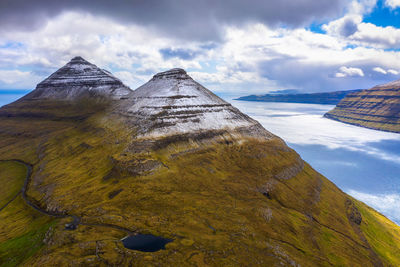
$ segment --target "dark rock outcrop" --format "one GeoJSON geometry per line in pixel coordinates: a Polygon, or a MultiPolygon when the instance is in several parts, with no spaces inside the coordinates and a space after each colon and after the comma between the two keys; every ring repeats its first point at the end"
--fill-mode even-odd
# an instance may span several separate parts
{"type": "Polygon", "coordinates": [[[347,199],[345,205],[346,203],[346,212],[349,220],[354,223],[358,225],[360,225],[362,221],[362,217],[359,211],[352,201],[349,199],[347,199]]]}

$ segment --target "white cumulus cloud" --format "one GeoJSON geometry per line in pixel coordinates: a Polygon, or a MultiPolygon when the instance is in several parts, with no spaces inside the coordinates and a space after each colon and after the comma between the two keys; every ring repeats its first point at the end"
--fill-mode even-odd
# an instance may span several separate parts
{"type": "MultiPolygon", "coordinates": [[[[106,17],[92,15],[79,12],[67,12],[53,18],[44,26],[29,33],[18,31],[8,31],[0,35],[0,69],[6,70],[33,71],[36,76],[31,76],[30,88],[70,60],[74,56],[79,55],[99,66],[113,72],[124,82],[133,89],[147,81],[155,73],[176,67],[184,68],[200,82],[216,91],[241,94],[260,93],[276,89],[288,88],[311,92],[365,88],[369,88],[379,83],[390,82],[400,68],[400,51],[381,49],[397,44],[397,29],[391,36],[390,28],[382,28],[385,33],[379,33],[380,27],[369,33],[363,28],[365,23],[360,22],[360,13],[365,14],[373,4],[374,0],[356,1],[368,9],[354,8],[351,14],[327,26],[327,34],[317,33],[304,28],[293,29],[289,28],[270,27],[261,23],[249,23],[243,26],[224,25],[221,29],[221,38],[220,42],[183,41],[170,36],[160,35],[145,25],[124,24],[106,17]],[[372,69],[378,66],[391,75],[381,75],[372,69]]],[[[13,88],[12,84],[1,82],[0,88],[13,88]]]]}
{"type": "Polygon", "coordinates": [[[383,69],[379,67],[375,67],[374,69],[373,67],[373,71],[383,74],[388,74],[386,73],[388,72],[383,69]]]}
{"type": "Polygon", "coordinates": [[[363,17],[357,14],[358,15],[347,15],[341,18],[331,22],[322,26],[322,29],[326,31],[328,35],[337,36],[342,36],[347,37],[352,35],[356,32],[358,31],[358,26],[361,22],[363,17]]]}
{"type": "Polygon", "coordinates": [[[350,40],[358,42],[359,44],[363,44],[380,48],[398,48],[400,45],[400,29],[391,26],[383,27],[377,26],[371,23],[360,23],[358,26],[358,31],[353,34],[350,38],[350,40]]]}
{"type": "Polygon", "coordinates": [[[372,69],[374,70],[372,71],[386,75],[389,74],[394,75],[398,75],[399,73],[399,71],[392,69],[388,69],[386,70],[380,67],[376,67],[372,69]]]}
{"type": "Polygon", "coordinates": [[[4,87],[5,88],[28,89],[32,89],[32,82],[33,80],[36,84],[40,81],[41,77],[29,71],[11,70],[0,70],[0,86],[4,87]]]}
{"type": "Polygon", "coordinates": [[[395,9],[399,7],[400,7],[400,0],[386,0],[385,4],[390,7],[390,8],[395,9]]]}
{"type": "Polygon", "coordinates": [[[356,76],[363,77],[364,75],[364,74],[363,70],[359,68],[349,67],[342,66],[341,68],[340,66],[339,72],[338,72],[334,75],[338,78],[351,77],[358,77],[356,76]]]}

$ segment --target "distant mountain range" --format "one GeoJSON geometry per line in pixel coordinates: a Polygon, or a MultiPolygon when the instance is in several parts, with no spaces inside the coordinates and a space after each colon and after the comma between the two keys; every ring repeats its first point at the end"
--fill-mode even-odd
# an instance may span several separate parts
{"type": "Polygon", "coordinates": [[[130,89],[110,73],[99,68],[80,57],[76,57],[38,85],[35,90],[18,100],[0,108],[0,266],[287,266],[400,266],[400,227],[366,205],[343,192],[309,165],[281,139],[264,129],[260,124],[195,81],[182,69],[174,69],[156,74],[150,81],[135,90],[130,89]]]}
{"type": "Polygon", "coordinates": [[[261,95],[252,95],[240,97],[234,100],[252,101],[267,102],[276,102],[297,103],[320,104],[326,104],[335,105],[339,103],[345,96],[351,93],[355,93],[361,91],[361,89],[354,90],[340,91],[331,92],[315,93],[296,93],[296,90],[291,89],[287,90],[275,91],[272,93],[261,95]]]}
{"type": "Polygon", "coordinates": [[[324,115],[325,117],[342,122],[364,127],[374,129],[400,133],[400,80],[376,86],[370,89],[364,90],[347,95],[344,99],[340,101],[335,108],[324,115]]]}

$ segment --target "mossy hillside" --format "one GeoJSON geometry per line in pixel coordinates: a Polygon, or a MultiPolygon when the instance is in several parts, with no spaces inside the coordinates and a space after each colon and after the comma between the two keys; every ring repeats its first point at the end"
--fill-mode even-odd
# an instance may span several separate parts
{"type": "Polygon", "coordinates": [[[52,231],[51,226],[54,225],[54,222],[44,223],[43,221],[32,226],[29,225],[30,230],[20,235],[15,236],[17,237],[10,238],[5,241],[0,243],[0,266],[5,267],[18,266],[27,262],[30,258],[41,250],[46,245],[45,241],[46,235],[52,231]]]}
{"type": "Polygon", "coordinates": [[[23,164],[13,161],[6,161],[4,162],[0,161],[0,208],[4,207],[8,203],[20,192],[25,180],[27,173],[27,169],[23,164]]]}
{"type": "MultiPolygon", "coordinates": [[[[24,156],[24,151],[33,151],[30,157],[35,158],[33,175],[27,193],[44,208],[80,216],[83,223],[74,231],[66,231],[63,226],[70,218],[63,219],[53,227],[53,233],[41,250],[25,264],[28,266],[63,265],[69,264],[94,266],[111,264],[143,266],[150,265],[210,266],[270,265],[274,264],[312,266],[348,265],[353,266],[372,266],[377,262],[376,255],[383,265],[395,266],[398,251],[392,245],[397,239],[379,239],[379,233],[397,234],[398,227],[392,224],[384,217],[380,219],[382,229],[365,224],[355,225],[349,218],[346,203],[348,196],[304,162],[278,138],[267,140],[248,139],[234,140],[213,139],[208,141],[190,141],[172,143],[160,150],[150,150],[137,153],[133,146],[138,143],[134,130],[116,120],[110,120],[103,110],[88,114],[84,120],[45,119],[35,120],[39,126],[29,130],[29,125],[20,125],[17,121],[22,118],[8,118],[7,122],[10,127],[15,119],[16,128],[28,132],[48,125],[57,126],[54,131],[41,135],[37,133],[30,144],[21,139],[26,148],[19,144],[18,138],[12,135],[13,126],[4,137],[15,138],[15,150],[2,155],[24,156]],[[119,241],[127,232],[104,226],[111,224],[144,233],[150,233],[174,239],[165,250],[149,253],[126,250],[119,241]],[[373,242],[383,242],[374,247],[373,242]],[[148,161],[160,163],[148,165],[148,161]]],[[[3,222],[11,226],[20,223],[16,220],[3,222]]],[[[367,210],[373,221],[378,215],[367,210]]]]}
{"type": "MultiPolygon", "coordinates": [[[[192,244],[189,248],[185,246],[175,249],[186,255],[204,250],[218,251],[226,255],[226,264],[233,264],[238,254],[243,262],[249,261],[255,264],[266,261],[251,249],[255,247],[273,254],[277,247],[290,252],[287,261],[301,262],[306,258],[312,262],[320,264],[351,264],[356,260],[367,264],[371,262],[369,250],[362,247],[363,242],[353,230],[347,217],[345,203],[347,196],[307,165],[302,166],[301,161],[296,153],[289,149],[278,138],[264,143],[252,139],[240,145],[215,144],[204,148],[187,145],[185,149],[192,152],[182,153],[184,144],[139,156],[162,161],[163,165],[156,171],[144,176],[122,177],[117,174],[104,181],[104,177],[112,167],[107,161],[106,152],[112,153],[113,149],[106,150],[103,142],[96,143],[93,135],[87,135],[88,139],[79,138],[74,135],[64,138],[66,144],[77,144],[84,140],[92,147],[84,153],[73,153],[73,157],[69,158],[68,153],[57,147],[53,150],[48,150],[48,156],[53,153],[61,153],[66,162],[87,160],[85,164],[92,162],[107,162],[107,168],[100,168],[86,175],[82,173],[68,177],[70,169],[51,167],[52,171],[58,170],[63,172],[53,173],[47,177],[63,177],[60,181],[69,181],[68,191],[75,190],[85,196],[81,202],[79,197],[63,198],[62,206],[75,205],[71,212],[83,215],[83,219],[90,222],[116,223],[122,226],[177,239],[178,244],[192,244]],[[119,191],[117,195],[110,199],[109,193],[119,191]],[[193,243],[202,249],[193,250],[193,243]],[[262,194],[268,191],[271,199],[262,194]],[[78,189],[81,183],[85,184],[84,188],[78,189]],[[292,167],[292,172],[284,172],[292,167]],[[96,144],[101,147],[96,151],[96,144]],[[315,218],[318,222],[313,221],[311,217],[315,218]]],[[[113,148],[120,154],[112,156],[132,160],[139,155],[120,152],[119,148],[120,142],[113,148]]],[[[203,261],[216,264],[220,261],[209,255],[204,255],[203,261]]],[[[65,184],[59,189],[55,189],[52,193],[66,195],[62,190],[65,184]]],[[[62,165],[63,160],[52,161],[62,165]]],[[[178,258],[172,260],[179,262],[178,258]]]]}
{"type": "Polygon", "coordinates": [[[0,113],[0,159],[11,159],[15,158],[27,162],[34,163],[38,161],[44,148],[44,144],[47,139],[64,131],[75,127],[86,120],[93,114],[106,110],[111,104],[103,99],[95,100],[83,99],[77,102],[44,100],[18,101],[1,108],[0,113]]]}
{"type": "Polygon", "coordinates": [[[109,261],[117,266],[122,266],[124,257],[119,254],[129,255],[130,251],[126,250],[123,246],[121,240],[127,234],[125,233],[108,227],[80,225],[75,231],[69,231],[64,229],[64,223],[69,221],[63,218],[63,221],[54,226],[48,238],[46,245],[36,256],[31,258],[22,265],[25,266],[107,266],[107,259],[113,259],[109,261]]]}
{"type": "Polygon", "coordinates": [[[384,258],[387,262],[392,264],[392,266],[400,266],[400,228],[395,224],[389,220],[384,216],[373,209],[369,207],[363,203],[355,200],[355,202],[362,215],[363,219],[363,223],[361,227],[364,233],[366,238],[371,245],[380,257],[384,258]]]}
{"type": "Polygon", "coordinates": [[[27,206],[20,193],[22,188],[28,171],[26,167],[21,163],[13,161],[0,162],[0,172],[1,190],[0,199],[1,203],[9,203],[0,212],[0,266],[17,266],[39,251],[45,244],[43,240],[50,226],[54,224],[52,219],[38,212],[27,206]]]}
{"type": "Polygon", "coordinates": [[[36,253],[45,246],[44,237],[49,231],[49,227],[54,225],[54,218],[45,215],[26,205],[20,194],[27,174],[27,169],[22,163],[6,159],[19,159],[28,162],[36,163],[42,156],[43,145],[50,136],[77,126],[74,117],[78,116],[80,121],[91,113],[104,108],[104,104],[94,109],[92,104],[87,109],[68,104],[66,107],[64,102],[45,103],[45,106],[20,103],[17,109],[14,105],[7,109],[6,115],[3,107],[0,118],[0,161],[0,180],[2,185],[0,195],[1,204],[11,201],[0,213],[0,263],[5,266],[12,266],[20,264],[36,253]],[[51,116],[44,116],[47,113],[52,114],[51,116]],[[40,112],[43,116],[36,116],[40,112]],[[10,110],[14,111],[11,115],[10,110]]]}

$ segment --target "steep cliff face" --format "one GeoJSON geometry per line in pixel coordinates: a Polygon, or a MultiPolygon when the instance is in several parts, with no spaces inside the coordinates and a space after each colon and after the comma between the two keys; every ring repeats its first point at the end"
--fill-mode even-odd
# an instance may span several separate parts
{"type": "Polygon", "coordinates": [[[72,100],[82,97],[98,96],[109,97],[114,99],[118,99],[130,93],[132,91],[118,79],[108,72],[99,68],[95,65],[88,62],[81,57],[75,57],[68,63],[43,81],[37,85],[36,89],[24,97],[23,100],[44,99],[72,100]]]}
{"type": "Polygon", "coordinates": [[[182,70],[172,70],[157,75],[148,83],[121,100],[82,106],[78,100],[38,99],[34,101],[18,101],[0,110],[0,183],[11,190],[0,191],[0,263],[5,265],[44,266],[328,266],[400,266],[400,228],[364,204],[351,198],[314,170],[279,138],[271,134],[254,121],[195,82],[182,70]],[[164,249],[154,252],[144,252],[125,248],[121,239],[138,233],[151,234],[172,240],[164,249]],[[164,123],[163,129],[152,127],[153,123],[164,123]]]}
{"type": "Polygon", "coordinates": [[[400,132],[400,80],[377,86],[367,90],[363,90],[359,92],[349,94],[332,110],[325,114],[325,117],[347,123],[374,129],[395,132],[400,132]]]}

